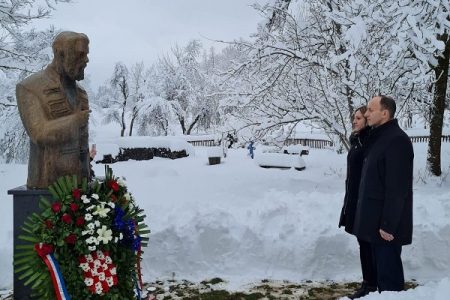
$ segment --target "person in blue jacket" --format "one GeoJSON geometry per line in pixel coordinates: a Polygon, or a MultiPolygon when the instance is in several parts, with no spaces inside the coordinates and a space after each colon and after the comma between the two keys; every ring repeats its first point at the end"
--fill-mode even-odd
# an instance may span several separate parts
{"type": "Polygon", "coordinates": [[[253,146],[254,142],[252,141],[250,141],[250,143],[247,148],[249,151],[249,155],[253,160],[254,156],[254,150],[257,149],[253,146]]]}

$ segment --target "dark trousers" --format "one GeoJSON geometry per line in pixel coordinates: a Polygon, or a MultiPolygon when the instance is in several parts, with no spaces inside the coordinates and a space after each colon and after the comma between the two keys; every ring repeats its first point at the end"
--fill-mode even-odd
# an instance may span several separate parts
{"type": "Polygon", "coordinates": [[[368,286],[375,287],[377,286],[377,278],[376,269],[374,268],[372,251],[372,247],[370,243],[359,239],[358,240],[360,252],[360,258],[363,280],[365,282],[366,282],[368,286]]]}
{"type": "Polygon", "coordinates": [[[373,261],[377,277],[377,284],[379,292],[386,291],[400,291],[404,290],[404,275],[401,257],[402,246],[394,243],[389,243],[377,244],[373,243],[372,245],[373,261]]]}

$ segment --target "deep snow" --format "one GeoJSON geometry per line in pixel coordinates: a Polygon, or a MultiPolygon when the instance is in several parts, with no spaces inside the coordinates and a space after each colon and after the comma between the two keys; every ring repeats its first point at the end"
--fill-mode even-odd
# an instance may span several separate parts
{"type": "MultiPolygon", "coordinates": [[[[229,289],[238,289],[248,283],[266,278],[296,281],[307,280],[360,280],[360,274],[356,239],[337,227],[344,191],[345,169],[345,155],[339,155],[330,150],[310,149],[310,154],[303,157],[307,166],[305,171],[270,169],[260,168],[247,154],[246,149],[231,149],[221,165],[207,165],[207,148],[195,148],[195,153],[187,158],[172,160],[158,158],[148,161],[132,161],[116,163],[111,165],[116,175],[124,176],[139,205],[146,210],[151,231],[150,243],[144,255],[143,270],[145,280],[172,277],[197,281],[213,277],[220,277],[229,281],[229,289]]],[[[423,299],[440,299],[450,291],[450,241],[450,143],[443,145],[443,158],[444,174],[441,179],[430,178],[425,171],[426,144],[415,144],[414,227],[413,245],[404,247],[403,256],[406,279],[415,279],[425,286],[390,297],[388,293],[370,295],[367,299],[423,299]]],[[[12,286],[12,198],[6,195],[7,190],[23,184],[26,179],[26,165],[1,165],[0,169],[1,179],[0,183],[2,216],[0,232],[0,287],[7,288],[12,286]]],[[[93,165],[97,175],[103,175],[103,165],[93,165]]],[[[256,158],[260,153],[262,147],[257,147],[256,158]]]]}

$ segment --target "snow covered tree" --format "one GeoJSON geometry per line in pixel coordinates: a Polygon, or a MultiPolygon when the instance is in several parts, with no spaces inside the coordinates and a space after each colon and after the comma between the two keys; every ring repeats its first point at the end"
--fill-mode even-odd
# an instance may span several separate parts
{"type": "Polygon", "coordinates": [[[430,89],[432,93],[430,107],[430,137],[428,149],[427,165],[432,174],[437,176],[441,175],[441,141],[448,81],[448,75],[450,51],[450,41],[449,37],[450,23],[450,3],[446,0],[405,0],[401,1],[389,1],[384,13],[392,19],[386,24],[392,28],[392,34],[399,44],[392,53],[391,61],[400,62],[407,58],[405,54],[410,54],[416,61],[415,66],[421,70],[421,78],[431,73],[432,77],[430,89]]]}
{"type": "Polygon", "coordinates": [[[417,99],[426,81],[423,76],[413,79],[421,72],[413,67],[413,59],[406,55],[405,59],[395,63],[395,67],[388,66],[389,56],[396,44],[390,33],[392,28],[385,25],[393,19],[386,15],[381,1],[333,0],[304,1],[300,0],[274,0],[265,5],[254,5],[266,18],[259,26],[254,41],[237,43],[247,54],[248,60],[237,65],[231,75],[235,80],[234,86],[241,88],[235,100],[242,118],[258,132],[264,134],[272,131],[281,132],[286,137],[298,122],[308,122],[323,129],[343,146],[348,148],[348,138],[351,127],[351,116],[357,107],[379,93],[392,95],[398,100],[399,112],[398,116],[406,115],[403,108],[417,99]]]}
{"type": "Polygon", "coordinates": [[[122,62],[117,62],[114,68],[113,74],[108,84],[100,86],[97,95],[98,101],[105,110],[104,122],[109,123],[114,122],[120,124],[120,136],[124,137],[127,123],[126,116],[129,104],[128,103],[130,97],[129,76],[128,68],[122,62]]]}
{"type": "Polygon", "coordinates": [[[7,60],[7,68],[0,69],[0,74],[2,84],[0,84],[0,120],[5,124],[10,125],[0,130],[0,152],[7,162],[19,161],[17,162],[25,162],[28,155],[28,137],[22,124],[17,107],[15,95],[15,85],[21,80],[33,72],[38,71],[45,67],[50,61],[52,57],[52,52],[51,45],[54,38],[59,32],[52,28],[45,31],[39,31],[31,30],[27,32],[18,32],[12,40],[15,53],[21,53],[23,61],[15,60],[18,58],[11,58],[7,60]]]}
{"type": "Polygon", "coordinates": [[[129,136],[132,136],[135,122],[139,119],[142,108],[145,107],[145,102],[146,94],[148,94],[146,82],[147,82],[148,73],[145,69],[144,63],[140,62],[133,65],[131,69],[130,76],[130,115],[129,136]]]}
{"type": "Polygon", "coordinates": [[[28,138],[22,125],[16,105],[15,88],[16,83],[31,73],[39,70],[49,62],[51,57],[51,43],[54,37],[58,32],[53,28],[42,31],[28,29],[34,20],[48,17],[54,8],[53,4],[60,2],[70,2],[70,0],[39,1],[31,0],[17,0],[13,1],[2,1],[0,7],[0,76],[1,80],[0,87],[0,121],[8,126],[0,129],[0,156],[8,162],[16,161],[25,162],[28,154],[28,138]]]}
{"type": "Polygon", "coordinates": [[[207,78],[200,60],[202,47],[199,41],[193,39],[183,48],[177,46],[173,48],[171,53],[160,59],[156,67],[162,90],[161,96],[169,102],[181,128],[182,133],[187,135],[191,134],[192,130],[197,126],[199,121],[207,115],[211,113],[209,106],[207,94],[207,78]]]}

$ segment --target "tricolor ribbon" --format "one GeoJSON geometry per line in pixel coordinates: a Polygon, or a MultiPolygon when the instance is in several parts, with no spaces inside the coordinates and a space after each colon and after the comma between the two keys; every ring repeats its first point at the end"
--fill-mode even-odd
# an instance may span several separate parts
{"type": "MultiPolygon", "coordinates": [[[[141,269],[141,262],[142,248],[140,242],[137,251],[137,259],[136,264],[137,274],[136,287],[138,299],[141,299],[141,292],[143,289],[143,285],[141,269]]],[[[135,228],[135,235],[138,236],[139,236],[139,230],[137,225],[135,221],[133,219],[133,223],[135,228]]]]}
{"type": "Polygon", "coordinates": [[[57,300],[69,300],[71,299],[66,289],[64,281],[58,264],[53,255],[53,246],[48,244],[38,243],[40,244],[35,244],[35,249],[38,254],[46,264],[49,270],[55,291],[56,297],[57,300]]]}

